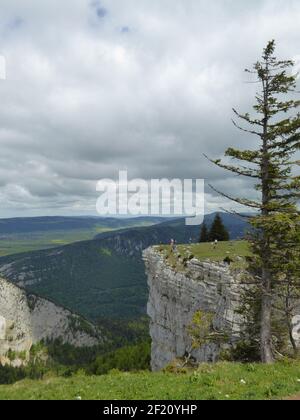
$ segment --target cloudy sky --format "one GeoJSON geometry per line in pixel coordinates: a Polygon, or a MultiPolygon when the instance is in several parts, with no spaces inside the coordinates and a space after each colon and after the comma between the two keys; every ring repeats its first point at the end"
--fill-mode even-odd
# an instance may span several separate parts
{"type": "MultiPolygon", "coordinates": [[[[278,46],[278,56],[295,59],[300,64],[300,0],[216,0],[212,2],[201,0],[2,0],[0,22],[0,53],[6,60],[6,80],[0,80],[1,111],[0,116],[0,217],[40,215],[56,215],[95,214],[97,180],[103,178],[116,178],[119,170],[128,169],[129,177],[158,178],[203,178],[225,191],[249,196],[253,193],[249,183],[215,168],[204,159],[203,153],[219,157],[228,146],[250,147],[250,139],[237,132],[231,123],[232,106],[247,112],[252,101],[254,85],[245,83],[249,79],[243,70],[257,59],[268,40],[276,38],[278,46]]],[[[207,210],[213,210],[224,206],[224,200],[207,191],[207,210]]]]}

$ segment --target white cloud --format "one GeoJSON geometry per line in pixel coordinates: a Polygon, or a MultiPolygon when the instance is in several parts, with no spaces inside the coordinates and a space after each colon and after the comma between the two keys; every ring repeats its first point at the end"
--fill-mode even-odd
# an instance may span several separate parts
{"type": "Polygon", "coordinates": [[[6,61],[4,56],[0,56],[0,80],[5,80],[6,78],[6,61]]]}

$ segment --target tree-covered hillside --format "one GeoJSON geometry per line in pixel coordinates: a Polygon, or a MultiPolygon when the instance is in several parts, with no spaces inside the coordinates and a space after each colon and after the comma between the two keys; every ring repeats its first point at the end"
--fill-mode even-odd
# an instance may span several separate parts
{"type": "MultiPolygon", "coordinates": [[[[145,272],[141,254],[144,249],[152,245],[169,243],[172,237],[179,243],[198,242],[200,227],[186,227],[184,220],[173,220],[153,226],[133,228],[98,234],[94,240],[80,242],[48,250],[43,250],[4,257],[0,258],[0,272],[4,278],[20,285],[30,291],[50,299],[79,313],[92,320],[100,318],[134,318],[145,314],[148,293],[145,272]]],[[[223,213],[222,218],[227,228],[231,233],[232,238],[242,237],[246,226],[246,221],[223,213]]],[[[206,222],[211,223],[215,215],[208,215],[206,222]]]]}

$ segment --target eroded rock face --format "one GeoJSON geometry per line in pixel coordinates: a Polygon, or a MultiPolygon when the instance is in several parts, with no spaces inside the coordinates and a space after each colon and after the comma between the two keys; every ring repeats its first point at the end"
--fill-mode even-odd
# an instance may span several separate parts
{"type": "MultiPolygon", "coordinates": [[[[229,270],[224,264],[215,264],[193,260],[189,262],[186,272],[176,272],[167,265],[160,253],[153,248],[144,251],[144,257],[148,279],[149,291],[148,314],[151,319],[150,333],[152,338],[152,370],[158,370],[164,367],[174,359],[178,357],[182,357],[191,350],[191,340],[187,331],[195,313],[200,310],[202,311],[216,313],[214,320],[214,326],[221,331],[230,331],[230,342],[235,342],[239,338],[240,323],[244,321],[235,312],[239,304],[240,287],[230,274],[229,270]]],[[[220,351],[220,346],[216,344],[210,344],[201,349],[192,352],[193,357],[199,361],[216,362],[220,351]]]]}
{"type": "MultiPolygon", "coordinates": [[[[0,278],[0,357],[2,361],[8,361],[6,357],[9,351],[17,355],[22,353],[27,355],[32,345],[44,340],[50,340],[61,339],[63,343],[68,343],[76,347],[90,347],[98,344],[103,340],[94,326],[78,316],[63,308],[58,306],[51,302],[33,295],[29,295],[22,289],[0,278]]],[[[19,363],[16,356],[15,364],[19,363]]]]}
{"type": "MultiPolygon", "coordinates": [[[[191,339],[187,331],[196,311],[210,312],[215,314],[213,322],[215,329],[228,335],[228,342],[224,344],[210,344],[199,350],[192,351],[193,358],[199,362],[214,362],[218,360],[221,350],[232,347],[240,338],[240,334],[245,322],[243,318],[237,311],[240,305],[240,297],[244,287],[241,283],[242,273],[231,274],[230,268],[223,263],[201,262],[195,259],[188,262],[184,272],[177,272],[167,264],[163,257],[156,248],[149,248],[143,253],[148,277],[149,292],[148,313],[151,319],[150,332],[152,339],[152,370],[159,370],[163,368],[175,359],[180,358],[191,351],[191,339]]],[[[300,315],[294,318],[294,335],[300,345],[300,315]]]]}
{"type": "Polygon", "coordinates": [[[0,340],[5,340],[6,334],[6,319],[4,317],[0,316],[0,340]]]}

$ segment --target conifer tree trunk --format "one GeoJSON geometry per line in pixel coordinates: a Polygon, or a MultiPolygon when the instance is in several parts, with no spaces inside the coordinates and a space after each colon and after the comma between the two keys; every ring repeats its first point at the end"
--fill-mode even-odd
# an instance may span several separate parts
{"type": "Polygon", "coordinates": [[[261,335],[260,339],[261,343],[260,345],[261,349],[261,362],[268,364],[273,363],[274,360],[272,348],[272,332],[271,328],[272,314],[272,301],[271,280],[269,272],[263,268],[262,278],[263,286],[261,302],[261,335]]]}
{"type": "MultiPolygon", "coordinates": [[[[268,364],[273,363],[274,359],[272,349],[272,292],[271,287],[272,283],[270,270],[268,268],[269,260],[271,256],[270,242],[267,231],[263,231],[262,246],[262,256],[261,303],[261,317],[260,340],[261,362],[268,364]]],[[[269,186],[270,174],[270,164],[268,150],[268,137],[269,109],[268,105],[269,99],[269,72],[268,63],[266,63],[266,76],[263,82],[263,111],[264,115],[263,122],[263,133],[262,137],[263,147],[261,169],[262,197],[262,205],[261,212],[263,217],[268,217],[269,213],[268,207],[271,199],[269,186]]]]}
{"type": "Polygon", "coordinates": [[[293,334],[293,330],[292,313],[293,313],[292,308],[292,301],[294,300],[290,284],[288,284],[285,299],[285,305],[286,319],[288,327],[288,331],[290,342],[292,346],[294,354],[294,357],[298,357],[299,351],[296,341],[293,334]]]}

